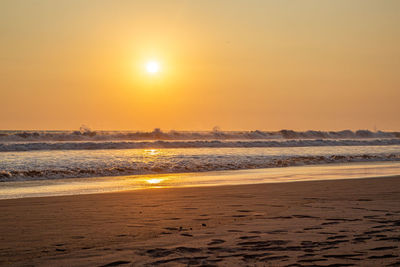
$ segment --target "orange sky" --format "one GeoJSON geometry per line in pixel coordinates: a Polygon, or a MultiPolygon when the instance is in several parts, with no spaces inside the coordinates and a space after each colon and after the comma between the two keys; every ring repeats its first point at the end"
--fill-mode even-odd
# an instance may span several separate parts
{"type": "Polygon", "coordinates": [[[325,1],[232,1],[80,1],[76,0],[54,1],[26,1],[2,0],[0,7],[0,129],[77,129],[83,123],[95,129],[136,130],[149,130],[155,128],[185,130],[208,130],[217,125],[223,130],[277,130],[281,129],[308,130],[372,129],[399,130],[400,92],[400,1],[337,0],[325,1]],[[152,76],[144,71],[147,60],[158,60],[162,71],[152,76]]]}

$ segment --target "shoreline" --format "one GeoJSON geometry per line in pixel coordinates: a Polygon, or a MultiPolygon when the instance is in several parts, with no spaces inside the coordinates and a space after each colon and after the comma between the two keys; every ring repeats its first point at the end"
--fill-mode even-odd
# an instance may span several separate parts
{"type": "Polygon", "coordinates": [[[79,266],[112,264],[126,266],[160,265],[169,266],[196,264],[223,266],[242,265],[261,266],[265,265],[282,266],[293,264],[350,264],[368,266],[377,266],[400,263],[398,244],[400,236],[400,189],[400,176],[395,177],[276,183],[249,185],[228,185],[215,187],[189,187],[140,190],[81,195],[0,200],[2,239],[0,243],[0,265],[7,264],[18,266],[28,264],[43,266],[79,266]]]}
{"type": "Polygon", "coordinates": [[[393,161],[384,162],[337,163],[271,168],[232,170],[227,170],[204,172],[153,174],[100,177],[56,179],[25,181],[0,182],[0,200],[5,199],[13,199],[33,197],[73,195],[91,194],[111,192],[119,192],[133,190],[139,190],[151,188],[175,188],[252,184],[275,183],[334,180],[347,179],[356,179],[372,177],[390,177],[400,174],[400,162],[393,161]]]}
{"type": "MultiPolygon", "coordinates": [[[[271,182],[248,184],[231,184],[209,185],[183,186],[175,187],[148,186],[148,187],[133,189],[123,189],[116,191],[111,191],[91,193],[76,194],[64,195],[36,196],[30,197],[10,198],[2,199],[0,197],[0,202],[4,201],[13,200],[22,200],[29,199],[33,200],[45,198],[73,197],[78,196],[87,196],[98,195],[111,194],[128,193],[132,193],[140,191],[165,190],[172,189],[185,189],[208,188],[215,188],[251,186],[255,186],[260,185],[260,186],[272,184],[283,184],[302,183],[306,183],[336,181],[345,181],[360,180],[379,179],[383,179],[400,178],[400,173],[399,175],[381,176],[368,177],[350,178],[342,178],[338,179],[336,178],[320,180],[299,180],[293,181],[275,182],[271,182]]],[[[124,175],[119,177],[125,177],[124,175]]]]}

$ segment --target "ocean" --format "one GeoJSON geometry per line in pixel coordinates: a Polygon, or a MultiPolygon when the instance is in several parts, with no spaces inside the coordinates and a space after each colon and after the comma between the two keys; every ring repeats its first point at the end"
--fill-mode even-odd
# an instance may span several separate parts
{"type": "MultiPolygon", "coordinates": [[[[151,132],[93,131],[82,129],[78,131],[0,131],[0,195],[6,187],[27,189],[28,185],[43,186],[47,184],[56,183],[64,185],[84,179],[86,186],[100,177],[107,177],[108,181],[116,181],[118,176],[131,176],[133,180],[154,175],[180,174],[180,182],[174,186],[188,185],[181,177],[195,177],[186,174],[195,174],[197,182],[191,185],[202,184],[200,174],[204,177],[217,173],[218,180],[207,184],[226,184],[217,172],[231,171],[234,177],[238,170],[256,170],[257,177],[265,177],[266,173],[274,173],[279,176],[273,169],[280,168],[279,172],[284,173],[285,168],[296,167],[307,167],[318,166],[326,168],[319,177],[330,178],[328,168],[339,165],[357,164],[377,176],[399,174],[400,150],[400,139],[398,133],[390,132],[351,131],[329,132],[316,131],[298,132],[285,130],[277,132],[252,131],[232,132],[213,131],[207,132],[181,132],[173,131],[165,133],[157,129],[151,132]],[[261,168],[264,175],[260,175],[261,168]]],[[[294,168],[292,176],[298,172],[307,173],[307,171],[294,168]]],[[[332,170],[332,177],[338,177],[337,172],[332,170]]],[[[247,181],[243,177],[231,183],[237,183],[242,179],[247,181]]],[[[51,194],[54,189],[48,189],[47,195],[51,194]]],[[[345,172],[342,177],[351,175],[345,172]]],[[[357,176],[363,176],[361,171],[357,176]]],[[[252,183],[258,183],[253,178],[252,183]]]]}

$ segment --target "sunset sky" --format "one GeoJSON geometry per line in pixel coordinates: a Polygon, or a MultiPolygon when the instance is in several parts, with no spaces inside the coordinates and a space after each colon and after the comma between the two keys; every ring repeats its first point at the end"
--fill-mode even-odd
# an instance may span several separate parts
{"type": "Polygon", "coordinates": [[[400,1],[393,0],[269,1],[235,1],[231,0],[187,1],[105,1],[51,0],[35,1],[1,0],[0,8],[0,129],[78,129],[83,123],[94,129],[115,130],[150,130],[156,127],[166,130],[209,130],[218,125],[222,130],[278,130],[282,129],[309,130],[375,129],[400,131],[400,1]],[[148,71],[148,63],[155,62],[154,73],[148,71]]]}

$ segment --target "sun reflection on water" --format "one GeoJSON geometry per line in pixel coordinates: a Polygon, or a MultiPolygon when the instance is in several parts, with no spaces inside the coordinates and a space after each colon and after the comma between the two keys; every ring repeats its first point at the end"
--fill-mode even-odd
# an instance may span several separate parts
{"type": "Polygon", "coordinates": [[[156,156],[156,155],[160,154],[160,151],[156,149],[146,149],[144,150],[145,154],[152,156],[156,156]]]}

